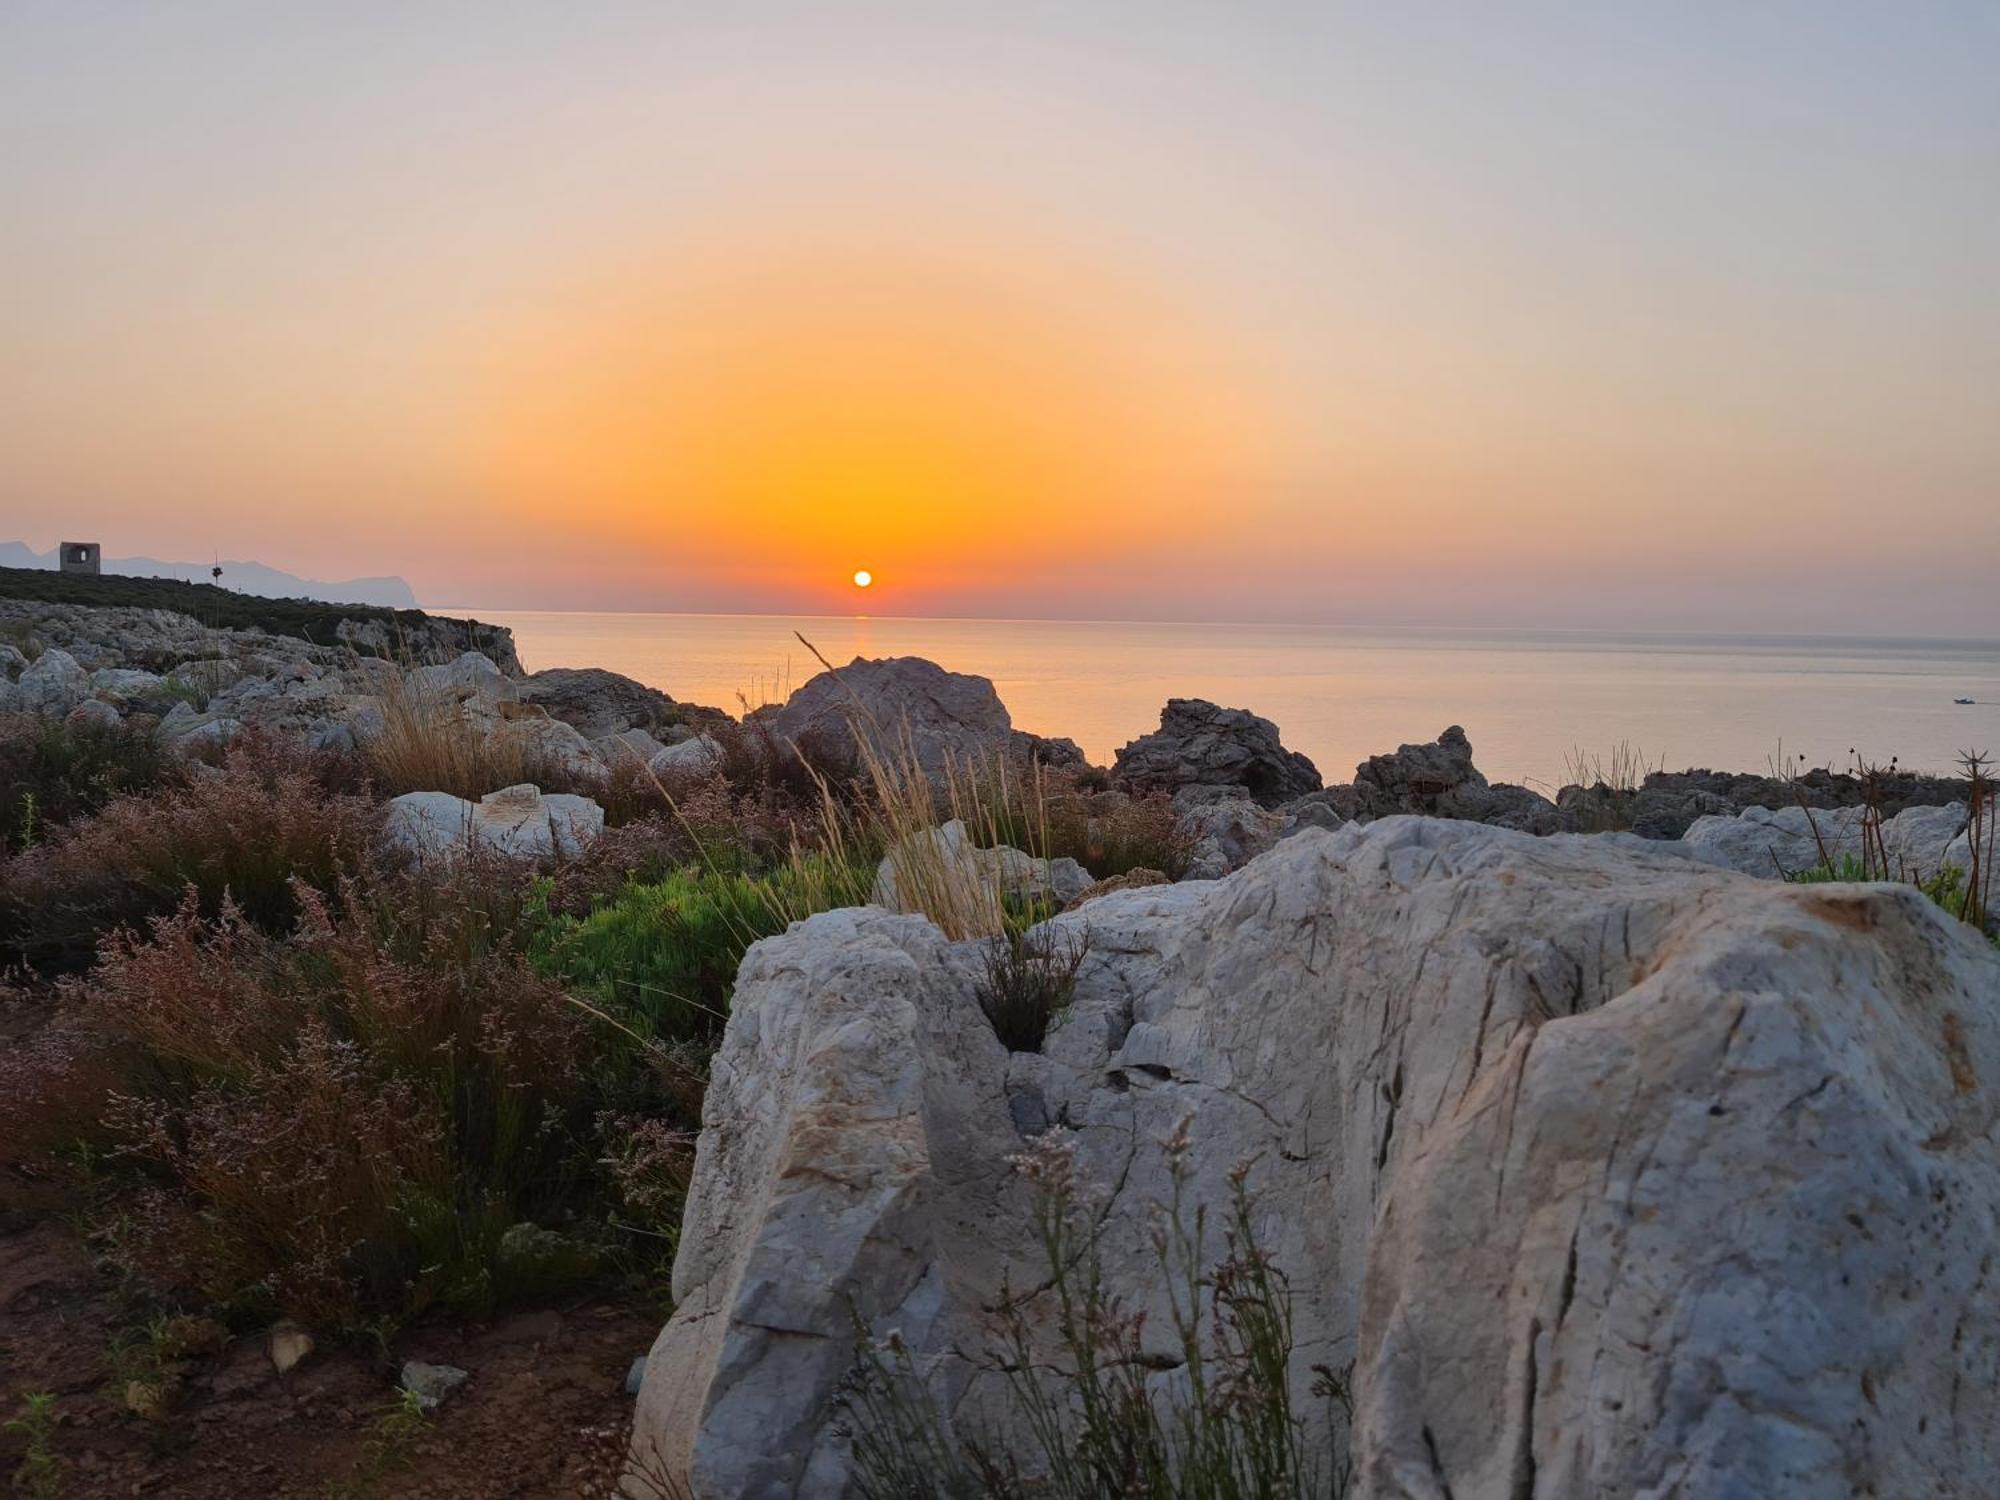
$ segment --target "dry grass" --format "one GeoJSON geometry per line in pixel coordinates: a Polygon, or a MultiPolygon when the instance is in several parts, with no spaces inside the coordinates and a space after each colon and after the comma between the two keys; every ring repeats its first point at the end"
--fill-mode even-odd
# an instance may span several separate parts
{"type": "Polygon", "coordinates": [[[374,781],[383,794],[391,797],[414,791],[442,791],[473,801],[504,787],[530,782],[549,790],[564,779],[559,770],[535,750],[527,736],[498,732],[504,725],[481,723],[453,693],[426,691],[400,674],[382,695],[384,727],[365,747],[365,757],[374,781]]]}
{"type": "Polygon", "coordinates": [[[366,862],[381,824],[380,807],[363,794],[343,789],[345,766],[278,739],[246,734],[227,750],[218,765],[144,796],[116,797],[94,815],[74,822],[0,870],[0,941],[39,964],[72,965],[87,959],[99,938],[120,925],[138,925],[176,910],[191,889],[205,915],[219,914],[226,897],[248,922],[280,932],[296,917],[300,884],[327,891],[366,862]]]}

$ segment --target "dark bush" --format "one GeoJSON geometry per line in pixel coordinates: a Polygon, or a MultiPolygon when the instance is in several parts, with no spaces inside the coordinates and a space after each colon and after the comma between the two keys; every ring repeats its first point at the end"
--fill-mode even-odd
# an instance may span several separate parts
{"type": "Polygon", "coordinates": [[[180,768],[160,747],[149,727],[67,729],[60,721],[26,715],[0,716],[0,854],[19,852],[45,840],[56,828],[93,813],[118,796],[139,794],[180,778],[180,768]]]}

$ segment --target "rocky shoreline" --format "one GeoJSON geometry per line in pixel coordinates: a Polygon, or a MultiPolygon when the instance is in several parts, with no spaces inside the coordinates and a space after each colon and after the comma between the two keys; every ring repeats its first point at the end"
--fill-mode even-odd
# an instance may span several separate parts
{"type": "MultiPolygon", "coordinates": [[[[1051,1173],[1071,1191],[1148,1402],[1184,1401],[1191,1370],[1159,1264],[1162,1203],[1244,1204],[1229,1271],[1202,1271],[1195,1302],[1262,1265],[1287,1288],[1280,1385],[1338,1391],[1337,1412],[1286,1426],[1299,1454],[1372,1500],[1516,1500],[1522,1496],[1985,1494],[2000,1483],[2000,1314],[1986,1289],[2000,1190],[1991,1080],[2000,1079],[2000,949],[1916,886],[1992,864],[1982,785],[1900,773],[1768,777],[1693,770],[1541,793],[1486,779],[1461,728],[1369,758],[1335,786],[1252,710],[1180,698],[1104,768],[1069,743],[1020,732],[990,682],[917,659],[856,660],[741,721],[599,669],[522,670],[506,632],[443,620],[394,644],[365,621],[323,643],[145,611],[1,600],[0,715],[77,734],[143,735],[202,779],[233,744],[272,736],[377,765],[412,732],[537,772],[513,785],[419,785],[358,814],[417,875],[485,857],[550,874],[625,857],[605,813],[634,778],[727,808],[734,788],[865,786],[896,766],[912,785],[870,886],[762,927],[725,986],[672,1275],[674,1312],[644,1365],[624,1492],[718,1499],[880,1494],[879,1445],[857,1440],[857,1349],[888,1350],[946,1471],[981,1443],[1031,1447],[1018,1361],[1056,1360],[1071,1332],[1035,1265],[1051,1173]],[[976,767],[1061,790],[1085,855],[1114,829],[1157,814],[1162,868],[1008,847],[962,803],[976,767]],[[1043,989],[1034,1026],[1003,1026],[994,998],[1000,984],[1043,989]]],[[[663,904],[646,940],[689,920],[663,904]]]]}
{"type": "MultiPolygon", "coordinates": [[[[1636,786],[1564,785],[1553,797],[1483,777],[1461,727],[1365,760],[1346,784],[1326,785],[1310,759],[1283,746],[1277,726],[1252,712],[1187,698],[1168,701],[1158,729],[1119,749],[1111,768],[1090,768],[1073,742],[1018,731],[989,681],[912,658],[856,662],[811,679],[786,702],[754,713],[755,744],[841,744],[855,723],[906,725],[918,762],[934,776],[950,763],[1005,757],[1091,776],[1109,793],[1170,795],[1194,850],[1190,874],[1209,879],[1228,873],[1292,833],[1412,813],[1541,834],[1616,831],[1685,848],[1698,858],[1756,875],[1791,874],[1860,849],[1862,812],[1873,802],[1900,868],[1918,878],[1936,871],[1966,825],[1964,780],[1890,770],[1872,780],[1819,767],[1786,777],[1707,770],[1649,771],[1636,786]]],[[[506,629],[434,617],[395,638],[378,619],[341,620],[329,645],[254,630],[206,628],[187,615],[0,599],[0,640],[32,643],[33,661],[15,644],[0,644],[0,709],[84,724],[149,726],[164,744],[185,755],[252,728],[297,736],[314,748],[350,752],[380,735],[398,697],[462,718],[482,734],[509,736],[582,787],[622,765],[680,774],[720,759],[719,737],[741,729],[731,717],[602,669],[555,668],[525,673],[506,629]]]]}

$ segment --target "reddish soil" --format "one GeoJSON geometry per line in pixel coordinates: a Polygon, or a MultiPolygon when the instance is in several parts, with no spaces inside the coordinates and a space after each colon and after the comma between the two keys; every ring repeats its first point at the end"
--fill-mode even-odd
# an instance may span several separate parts
{"type": "MultiPolygon", "coordinates": [[[[215,1352],[183,1361],[166,1411],[154,1420],[130,1412],[110,1358],[115,1341],[137,1332],[113,1282],[53,1211],[60,1205],[20,1181],[0,1182],[0,1418],[16,1415],[29,1391],[55,1394],[57,1418],[50,1447],[60,1466],[60,1496],[311,1497],[318,1500],[419,1496],[455,1500],[608,1495],[618,1470],[633,1403],[623,1390],[627,1368],[658,1331],[658,1313],[601,1294],[498,1317],[483,1325],[419,1327],[397,1337],[387,1354],[324,1344],[284,1376],[275,1372],[263,1334],[238,1335],[215,1352]],[[382,1451],[380,1416],[396,1402],[396,1374],[405,1358],[457,1365],[472,1379],[390,1454],[382,1451]]],[[[26,1452],[21,1433],[0,1434],[0,1487],[26,1452]]]]}

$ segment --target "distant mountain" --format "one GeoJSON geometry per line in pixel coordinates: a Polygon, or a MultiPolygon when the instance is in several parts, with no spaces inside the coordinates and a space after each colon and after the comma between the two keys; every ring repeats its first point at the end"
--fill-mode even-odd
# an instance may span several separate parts
{"type": "MultiPolygon", "coordinates": [[[[219,582],[224,588],[259,597],[308,599],[321,602],[375,605],[396,608],[416,608],[418,602],[408,582],[397,576],[369,577],[330,582],[303,578],[254,561],[224,560],[220,580],[211,577],[212,564],[167,562],[145,557],[105,558],[101,569],[106,574],[174,579],[200,583],[219,582]]],[[[56,569],[58,549],[36,552],[24,542],[0,542],[0,567],[56,569]]]]}

